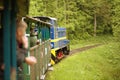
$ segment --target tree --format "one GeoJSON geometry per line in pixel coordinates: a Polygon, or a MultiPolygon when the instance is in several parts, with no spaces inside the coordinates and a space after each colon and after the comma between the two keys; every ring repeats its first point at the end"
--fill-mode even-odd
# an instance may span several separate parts
{"type": "MultiPolygon", "coordinates": [[[[110,23],[107,21],[110,20],[110,7],[111,9],[110,2],[109,4],[107,0],[100,1],[102,0],[87,0],[82,2],[80,1],[77,2],[79,9],[80,10],[84,11],[84,12],[94,18],[91,18],[91,22],[93,19],[94,27],[94,36],[96,36],[96,32],[100,31],[99,30],[98,26],[99,27],[100,26],[104,28],[106,28],[102,26],[110,23]],[[98,31],[96,31],[97,28],[98,31]]],[[[103,28],[102,33],[104,30],[103,28]]]]}

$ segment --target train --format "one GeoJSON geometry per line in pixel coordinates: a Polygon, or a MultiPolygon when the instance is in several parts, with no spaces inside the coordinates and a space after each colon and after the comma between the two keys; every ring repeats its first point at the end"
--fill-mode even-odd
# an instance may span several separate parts
{"type": "Polygon", "coordinates": [[[69,54],[70,50],[70,44],[69,46],[70,41],[67,38],[66,28],[64,27],[58,27],[57,23],[57,19],[55,18],[44,16],[40,16],[30,17],[28,16],[29,4],[30,1],[28,0],[1,0],[0,3],[0,31],[1,35],[0,46],[0,69],[1,67],[1,62],[5,64],[3,73],[5,74],[1,74],[1,68],[0,71],[0,76],[4,77],[4,79],[1,79],[0,77],[0,80],[19,80],[17,76],[21,76],[23,80],[42,80],[45,78],[45,74],[50,66],[54,65],[55,64],[61,60],[64,56],[69,54]],[[22,64],[23,68],[23,69],[20,74],[18,72],[16,52],[16,20],[18,19],[22,19],[26,22],[28,26],[26,32],[26,37],[28,37],[28,41],[29,45],[27,55],[25,56],[35,56],[37,60],[37,62],[35,65],[31,66],[30,66],[25,63],[22,64]]]}
{"type": "Polygon", "coordinates": [[[68,55],[70,51],[70,49],[69,40],[67,39],[66,28],[64,27],[58,27],[57,23],[57,19],[56,18],[41,16],[39,17],[33,17],[36,19],[41,20],[45,22],[47,22],[53,25],[50,26],[50,32],[51,46],[51,64],[53,65],[61,60],[64,56],[64,55],[68,55]]]}

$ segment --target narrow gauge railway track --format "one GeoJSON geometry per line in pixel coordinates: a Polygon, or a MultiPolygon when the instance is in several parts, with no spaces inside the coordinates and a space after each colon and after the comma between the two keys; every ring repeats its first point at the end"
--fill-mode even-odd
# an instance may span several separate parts
{"type": "Polygon", "coordinates": [[[96,45],[91,45],[80,48],[75,49],[69,52],[71,53],[68,55],[76,54],[74,53],[85,51],[89,49],[97,47],[103,45],[101,44],[94,44],[96,45]]]}

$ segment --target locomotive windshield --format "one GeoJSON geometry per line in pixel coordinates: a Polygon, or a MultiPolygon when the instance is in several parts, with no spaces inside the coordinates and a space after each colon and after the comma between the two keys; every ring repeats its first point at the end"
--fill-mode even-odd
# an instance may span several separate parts
{"type": "Polygon", "coordinates": [[[56,20],[53,20],[54,27],[58,27],[57,22],[56,20]]]}

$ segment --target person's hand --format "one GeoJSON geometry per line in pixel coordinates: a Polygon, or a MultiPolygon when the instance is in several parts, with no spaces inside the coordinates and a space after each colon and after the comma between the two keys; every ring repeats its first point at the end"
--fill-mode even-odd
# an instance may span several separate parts
{"type": "Polygon", "coordinates": [[[37,63],[37,61],[35,57],[34,56],[30,56],[25,58],[25,62],[29,65],[33,65],[37,63]]]}
{"type": "Polygon", "coordinates": [[[25,36],[22,37],[22,41],[24,48],[26,48],[27,50],[28,46],[28,38],[25,36]]]}

